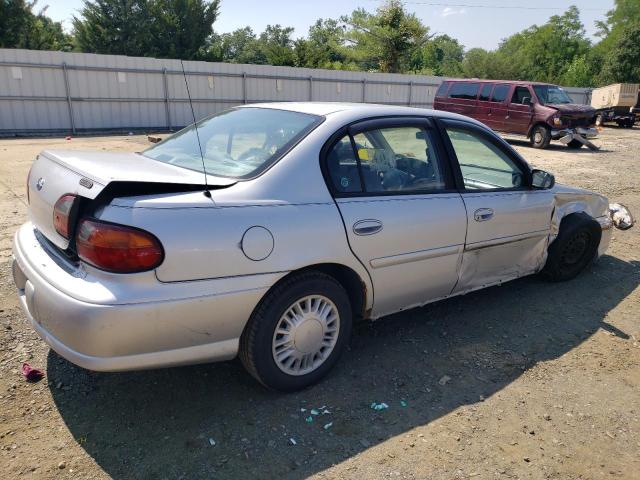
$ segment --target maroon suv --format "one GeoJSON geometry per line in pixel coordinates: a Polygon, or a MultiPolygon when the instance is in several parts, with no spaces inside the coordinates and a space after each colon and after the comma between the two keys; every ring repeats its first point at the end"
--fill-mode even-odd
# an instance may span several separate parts
{"type": "Polygon", "coordinates": [[[483,80],[449,80],[442,83],[435,94],[434,109],[458,113],[477,119],[496,131],[512,134],[526,135],[534,148],[546,148],[552,140],[559,140],[570,148],[579,148],[585,145],[593,149],[597,148],[588,139],[593,138],[598,134],[594,127],[596,110],[588,105],[575,104],[563,89],[555,85],[542,83],[511,81],[483,80]]]}

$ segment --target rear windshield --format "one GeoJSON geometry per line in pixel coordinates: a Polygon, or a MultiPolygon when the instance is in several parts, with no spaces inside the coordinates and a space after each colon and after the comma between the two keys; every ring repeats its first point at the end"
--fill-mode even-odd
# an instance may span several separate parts
{"type": "Polygon", "coordinates": [[[565,91],[561,88],[557,86],[543,85],[534,85],[534,90],[539,101],[543,104],[569,104],[573,103],[571,99],[565,91]]]}
{"type": "Polygon", "coordinates": [[[322,117],[302,113],[276,109],[248,107],[230,110],[205,118],[197,123],[197,133],[194,124],[141,153],[146,156],[159,161],[197,171],[204,172],[203,165],[209,175],[241,179],[255,176],[275,162],[290,148],[306,135],[322,121],[322,117]]]}
{"type": "Polygon", "coordinates": [[[457,83],[453,83],[453,84],[449,91],[449,98],[466,99],[475,99],[477,96],[480,84],[476,83],[464,83],[461,82],[457,83]]]}

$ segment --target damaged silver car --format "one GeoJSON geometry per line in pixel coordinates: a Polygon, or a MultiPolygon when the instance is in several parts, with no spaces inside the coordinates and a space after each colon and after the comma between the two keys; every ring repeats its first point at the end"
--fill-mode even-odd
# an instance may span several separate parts
{"type": "MultiPolygon", "coordinates": [[[[34,162],[28,178],[29,220],[14,237],[14,276],[23,309],[40,336],[61,356],[88,369],[104,371],[140,369],[233,359],[237,354],[254,378],[272,389],[291,391],[315,383],[333,367],[348,341],[354,319],[372,319],[539,272],[552,281],[570,280],[606,251],[613,224],[607,199],[597,193],[556,185],[552,174],[531,168],[517,152],[481,123],[456,114],[403,107],[346,104],[288,103],[242,106],[204,119],[140,153],[43,151],[34,162]]],[[[612,213],[623,228],[634,222],[627,210],[618,204],[612,213]]]]}

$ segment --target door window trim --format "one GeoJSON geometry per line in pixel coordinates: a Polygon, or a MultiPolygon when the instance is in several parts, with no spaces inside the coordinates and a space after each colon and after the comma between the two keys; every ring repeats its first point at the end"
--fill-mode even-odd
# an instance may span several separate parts
{"type": "Polygon", "coordinates": [[[424,116],[396,116],[392,117],[373,117],[358,120],[342,127],[332,134],[322,147],[320,153],[320,167],[326,185],[333,198],[374,197],[408,196],[425,195],[439,195],[455,193],[459,193],[456,182],[454,173],[451,169],[451,163],[445,147],[442,142],[442,136],[436,127],[433,118],[424,116]],[[364,179],[361,173],[360,161],[353,136],[359,133],[372,130],[399,127],[413,127],[420,128],[432,133],[431,138],[436,154],[440,160],[440,164],[446,188],[438,190],[411,190],[367,192],[364,187],[364,179]],[[330,175],[327,164],[327,158],[330,151],[345,135],[349,135],[355,158],[357,163],[362,190],[361,192],[341,192],[336,189],[330,175]]]}
{"type": "Polygon", "coordinates": [[[457,120],[438,118],[436,123],[443,144],[447,151],[450,164],[459,193],[511,192],[522,191],[532,191],[532,176],[531,169],[527,162],[510,146],[500,137],[493,132],[473,123],[461,120],[457,120]],[[447,126],[464,130],[476,135],[487,141],[497,148],[509,158],[522,171],[524,182],[524,186],[507,188],[496,188],[476,190],[470,190],[465,187],[461,169],[455,150],[446,130],[447,126]]]}

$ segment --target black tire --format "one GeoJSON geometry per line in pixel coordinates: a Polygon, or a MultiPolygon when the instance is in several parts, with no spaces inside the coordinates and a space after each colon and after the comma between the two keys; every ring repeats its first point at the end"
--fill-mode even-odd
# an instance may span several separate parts
{"type": "Polygon", "coordinates": [[[571,140],[567,145],[568,148],[573,149],[580,149],[583,145],[583,143],[577,140],[571,140]]]}
{"type": "Polygon", "coordinates": [[[597,253],[601,238],[601,228],[598,222],[588,215],[582,212],[569,215],[562,220],[558,235],[548,249],[548,257],[542,273],[547,279],[555,282],[569,280],[576,276],[596,258],[597,253]]]}
{"type": "Polygon", "coordinates": [[[244,366],[250,374],[266,387],[278,391],[289,392],[302,389],[317,382],[329,372],[338,360],[351,334],[352,320],[352,311],[348,295],[342,285],[331,276],[317,271],[306,271],[288,277],[266,294],[254,311],[240,339],[240,358],[244,366]],[[331,300],[337,309],[339,316],[339,327],[336,342],[328,357],[314,370],[309,373],[298,375],[288,374],[279,367],[274,358],[272,346],[276,329],[285,313],[296,301],[310,295],[321,295],[331,300]]]}
{"type": "Polygon", "coordinates": [[[551,133],[548,127],[541,125],[537,125],[532,129],[530,139],[531,145],[535,148],[544,149],[548,147],[550,143],[551,139],[551,133]]]}

